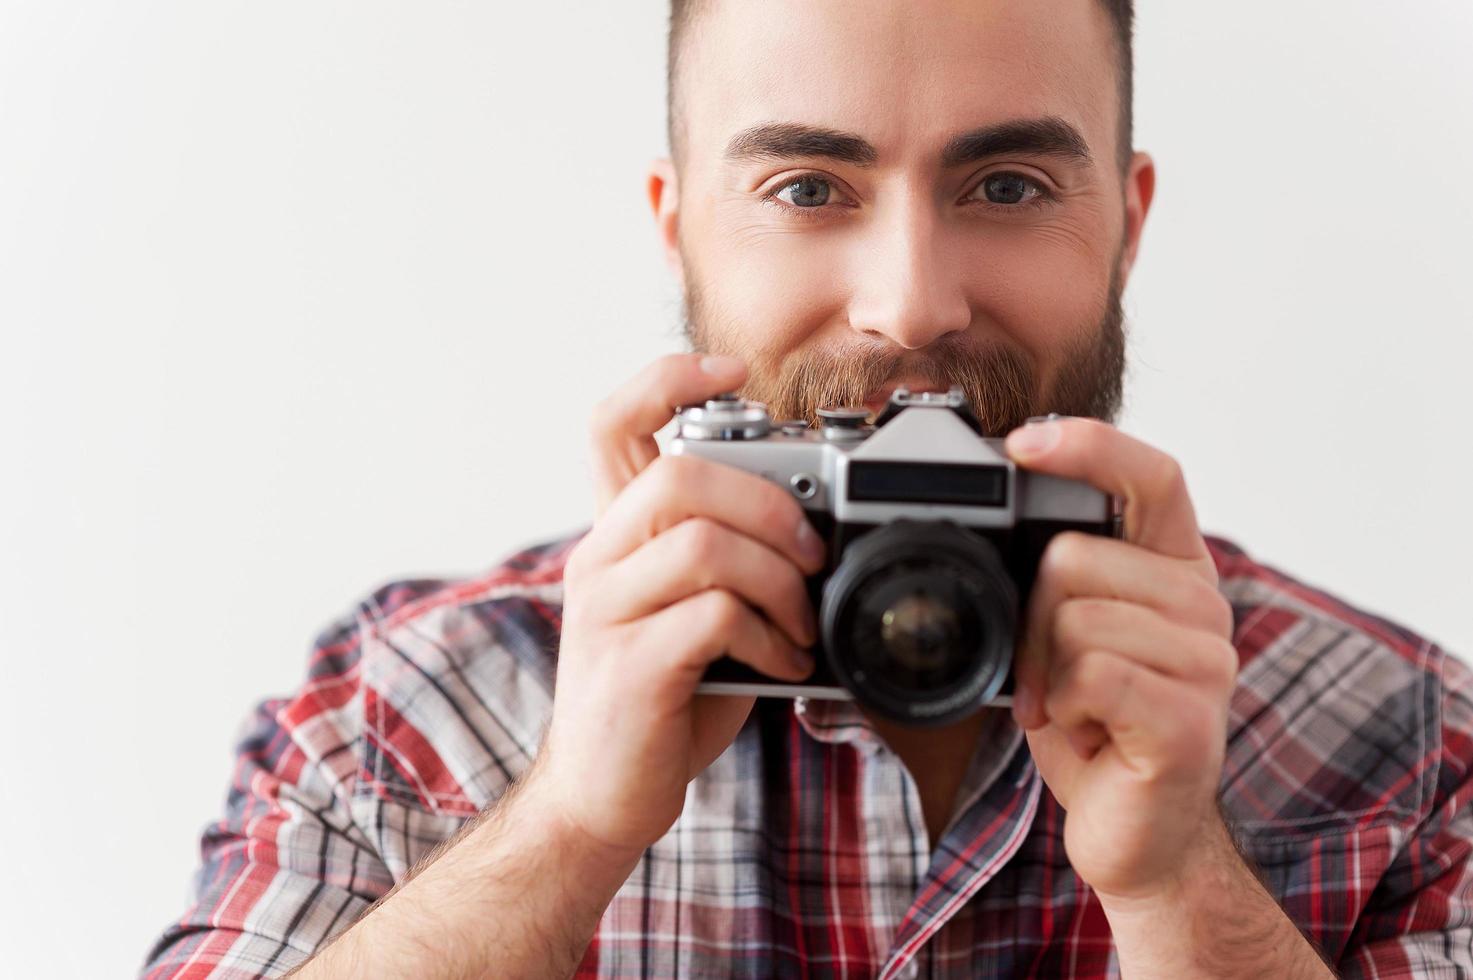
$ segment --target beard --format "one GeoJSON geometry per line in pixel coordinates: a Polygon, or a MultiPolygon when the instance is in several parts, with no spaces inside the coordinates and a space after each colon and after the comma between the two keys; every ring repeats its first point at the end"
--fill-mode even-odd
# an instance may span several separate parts
{"type": "Polygon", "coordinates": [[[874,391],[902,379],[925,379],[925,385],[911,385],[921,390],[942,390],[959,385],[988,437],[1002,437],[1032,417],[1051,413],[1094,418],[1114,424],[1122,403],[1126,340],[1118,255],[1102,312],[1070,333],[1051,379],[1041,378],[1034,356],[1004,335],[979,341],[963,332],[947,333],[922,349],[908,350],[870,340],[855,341],[838,348],[791,351],[774,355],[742,342],[741,329],[708,305],[695,275],[689,275],[682,310],[686,338],[695,352],[734,355],[748,363],[748,381],[736,392],[746,399],[765,403],[773,420],[800,419],[817,426],[819,407],[861,406],[874,391]]]}

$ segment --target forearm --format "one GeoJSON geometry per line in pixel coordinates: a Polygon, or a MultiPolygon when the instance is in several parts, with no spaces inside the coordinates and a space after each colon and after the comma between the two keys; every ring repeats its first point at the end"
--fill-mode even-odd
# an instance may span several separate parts
{"type": "Polygon", "coordinates": [[[464,830],[334,942],[290,975],[302,979],[349,976],[448,978],[476,976],[568,977],[579,963],[607,905],[640,858],[638,853],[612,851],[581,835],[541,801],[534,775],[464,830]]]}
{"type": "Polygon", "coordinates": [[[1198,863],[1186,872],[1172,894],[1129,900],[1100,897],[1118,950],[1121,976],[1127,980],[1151,978],[1281,978],[1287,980],[1334,978],[1334,973],[1264,887],[1233,845],[1225,827],[1219,839],[1205,842],[1198,863]]]}

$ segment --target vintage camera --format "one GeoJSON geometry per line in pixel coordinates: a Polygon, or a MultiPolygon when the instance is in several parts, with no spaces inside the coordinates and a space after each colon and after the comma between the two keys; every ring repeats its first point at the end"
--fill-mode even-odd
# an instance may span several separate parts
{"type": "Polygon", "coordinates": [[[776,681],[726,657],[709,667],[698,690],[705,693],[852,699],[885,717],[911,725],[939,725],[965,717],[985,705],[1009,703],[1015,634],[1043,550],[1053,536],[1066,529],[1119,537],[1120,522],[1116,500],[1084,483],[1021,470],[1004,453],[1001,439],[987,438],[959,387],[945,394],[911,392],[901,387],[872,424],[866,408],[822,408],[818,429],[801,420],[774,422],[763,405],[728,394],[678,411],[678,429],[666,452],[704,457],[763,476],[790,490],[828,546],[826,567],[806,581],[821,632],[814,675],[800,685],[776,681]]]}

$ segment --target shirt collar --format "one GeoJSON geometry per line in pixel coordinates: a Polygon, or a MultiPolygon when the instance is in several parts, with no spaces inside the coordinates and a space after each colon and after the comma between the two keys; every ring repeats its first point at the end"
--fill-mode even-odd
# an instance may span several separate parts
{"type": "MultiPolygon", "coordinates": [[[[793,703],[793,713],[805,732],[817,741],[827,744],[852,744],[866,754],[872,754],[884,746],[884,741],[852,700],[837,700],[796,697],[793,703]]],[[[996,771],[980,771],[990,765],[998,769],[1011,758],[1024,740],[1023,732],[1012,718],[1010,710],[998,713],[996,721],[981,733],[981,741],[993,747],[990,751],[979,751],[973,759],[959,794],[980,784],[984,785],[996,776],[996,771]]]]}
{"type": "Polygon", "coordinates": [[[867,755],[876,752],[884,742],[852,700],[837,700],[797,697],[792,704],[795,716],[806,733],[817,741],[828,744],[851,744],[867,755]]]}

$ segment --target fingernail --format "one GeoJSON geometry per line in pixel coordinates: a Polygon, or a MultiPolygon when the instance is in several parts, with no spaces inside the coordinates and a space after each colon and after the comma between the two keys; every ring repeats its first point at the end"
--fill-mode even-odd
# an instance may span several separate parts
{"type": "Polygon", "coordinates": [[[823,560],[825,547],[823,542],[804,515],[799,518],[797,533],[797,543],[801,554],[812,563],[819,563],[823,560]]]}
{"type": "Polygon", "coordinates": [[[794,667],[805,677],[814,670],[815,664],[813,657],[804,650],[795,647],[790,650],[790,658],[794,667]]]}
{"type": "Polygon", "coordinates": [[[1053,448],[1059,441],[1061,433],[1058,423],[1048,422],[1029,423],[1014,431],[1007,437],[1005,445],[1010,454],[1017,456],[1038,456],[1053,448]]]}
{"type": "Polygon", "coordinates": [[[728,377],[745,367],[744,363],[737,357],[714,355],[708,355],[701,358],[700,363],[700,369],[709,375],[720,377],[728,377]]]}

